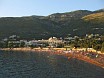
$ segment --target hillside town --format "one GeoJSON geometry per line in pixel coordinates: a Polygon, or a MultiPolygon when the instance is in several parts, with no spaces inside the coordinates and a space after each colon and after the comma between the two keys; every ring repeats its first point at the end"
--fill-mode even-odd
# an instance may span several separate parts
{"type": "Polygon", "coordinates": [[[5,38],[0,41],[0,48],[18,48],[23,47],[38,48],[66,48],[66,50],[70,50],[74,48],[83,48],[85,49],[82,49],[87,51],[88,49],[92,49],[96,51],[96,52],[99,51],[103,52],[104,50],[103,51],[104,45],[104,36],[98,35],[100,34],[94,34],[96,35],[92,34],[89,34],[91,35],[85,34],[87,35],[83,37],[79,37],[77,36],[71,37],[69,34],[68,36],[64,38],[60,37],[61,38],[53,37],[48,38],[50,39],[46,39],[36,40],[37,39],[27,40],[21,39],[21,37],[16,35],[9,36],[8,38],[5,38]]]}
{"type": "Polygon", "coordinates": [[[87,33],[85,37],[80,37],[76,36],[72,37],[68,35],[66,38],[61,38],[51,37],[48,39],[35,40],[37,39],[30,40],[25,40],[20,38],[20,36],[14,35],[10,36],[7,38],[2,39],[0,42],[0,50],[11,51],[11,50],[16,51],[29,51],[42,52],[46,52],[54,54],[63,55],[67,57],[69,58],[67,59],[73,58],[77,58],[77,59],[85,61],[96,65],[102,67],[104,67],[104,36],[98,35],[100,34],[94,34],[96,35],[90,34],[89,36],[87,33]]]}

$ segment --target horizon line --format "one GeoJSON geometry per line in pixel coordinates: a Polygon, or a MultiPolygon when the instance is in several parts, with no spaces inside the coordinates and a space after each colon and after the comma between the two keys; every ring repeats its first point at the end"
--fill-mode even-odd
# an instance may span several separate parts
{"type": "MultiPolygon", "coordinates": [[[[23,15],[19,16],[0,16],[0,18],[13,17],[24,17],[37,16],[47,16],[58,13],[68,13],[68,11],[64,12],[55,12],[45,15],[36,15],[38,14],[34,15],[30,14],[32,15],[25,15],[21,16],[23,15]]],[[[94,12],[92,11],[104,10],[104,8],[102,8],[100,9],[94,10],[82,9],[69,11],[69,14],[71,12],[83,10],[84,12],[84,10],[94,12]]]]}

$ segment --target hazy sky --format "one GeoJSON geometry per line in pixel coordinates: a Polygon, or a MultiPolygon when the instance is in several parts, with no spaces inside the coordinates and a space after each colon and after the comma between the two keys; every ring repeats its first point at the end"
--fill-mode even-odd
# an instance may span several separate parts
{"type": "Polygon", "coordinates": [[[19,16],[23,16],[38,15],[45,15],[43,16],[48,15],[54,13],[59,13],[68,12],[76,10],[91,10],[91,11],[100,9],[104,8],[104,0],[0,0],[0,17],[6,17],[19,16]]]}

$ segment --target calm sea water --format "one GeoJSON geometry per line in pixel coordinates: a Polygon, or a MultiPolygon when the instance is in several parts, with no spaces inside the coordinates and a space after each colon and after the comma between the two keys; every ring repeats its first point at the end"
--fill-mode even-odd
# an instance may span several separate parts
{"type": "Polygon", "coordinates": [[[72,59],[68,60],[66,57],[57,55],[54,55],[46,53],[30,52],[12,52],[0,51],[0,78],[104,78],[104,69],[101,68],[87,63],[85,62],[74,59],[72,59]]]}

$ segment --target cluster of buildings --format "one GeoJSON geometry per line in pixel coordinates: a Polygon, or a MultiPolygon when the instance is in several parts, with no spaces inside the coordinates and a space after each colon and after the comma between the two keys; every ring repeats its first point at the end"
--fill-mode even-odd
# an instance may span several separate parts
{"type": "MultiPolygon", "coordinates": [[[[65,46],[65,44],[69,43],[70,42],[74,42],[78,37],[80,40],[82,39],[77,36],[71,37],[70,36],[63,39],[62,38],[50,37],[50,38],[46,40],[47,39],[37,40],[24,40],[20,38],[20,37],[16,35],[11,35],[13,36],[9,36],[8,38],[3,39],[0,41],[0,45],[5,48],[6,47],[14,47],[12,48],[17,47],[52,47],[61,48],[65,46]]],[[[87,33],[86,36],[87,38],[98,37],[99,37],[99,34],[94,35],[92,34],[88,35],[87,33]]]]}
{"type": "Polygon", "coordinates": [[[56,38],[57,37],[50,37],[49,39],[45,40],[44,39],[40,40],[28,40],[30,41],[26,40],[21,40],[19,36],[15,35],[13,35],[8,38],[2,39],[1,43],[4,44],[4,47],[60,47],[64,44],[64,40],[56,38]]]}

